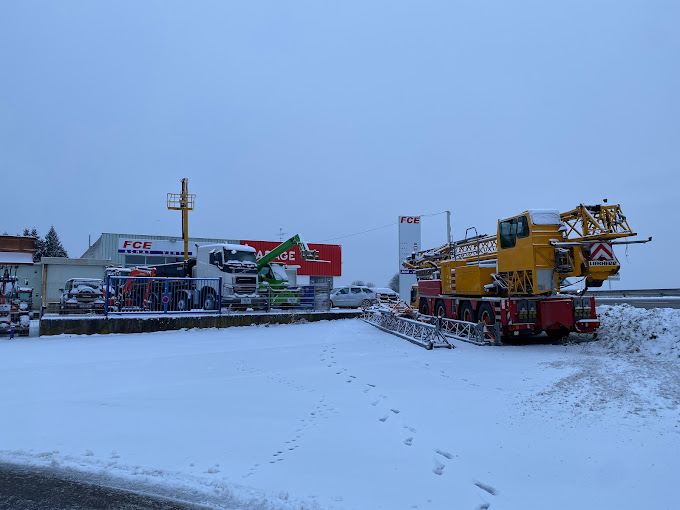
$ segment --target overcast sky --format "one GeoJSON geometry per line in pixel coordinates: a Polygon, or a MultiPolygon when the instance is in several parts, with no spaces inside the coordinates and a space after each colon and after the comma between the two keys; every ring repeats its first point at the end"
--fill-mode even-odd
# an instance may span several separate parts
{"type": "MultiPolygon", "coordinates": [[[[680,161],[680,1],[351,1],[58,1],[56,2],[0,1],[0,165],[3,189],[1,230],[13,234],[35,226],[43,236],[53,224],[70,256],[79,257],[102,232],[181,235],[180,212],[166,210],[166,192],[179,192],[182,176],[197,197],[189,228],[191,236],[276,240],[280,229],[313,242],[332,242],[343,246],[343,274],[336,284],[363,278],[383,287],[398,269],[397,216],[451,211],[454,239],[475,225],[480,233],[495,233],[497,219],[533,208],[571,209],[580,203],[620,202],[633,230],[654,242],[616,251],[623,264],[622,279],[613,288],[679,287],[676,207],[680,161]]],[[[446,241],[444,214],[423,218],[423,247],[446,241]]]]}

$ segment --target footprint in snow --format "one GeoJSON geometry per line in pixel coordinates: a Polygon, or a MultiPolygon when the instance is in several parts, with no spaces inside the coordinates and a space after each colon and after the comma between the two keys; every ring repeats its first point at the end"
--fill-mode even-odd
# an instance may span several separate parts
{"type": "Polygon", "coordinates": [[[453,455],[445,451],[444,451],[437,449],[436,448],[435,452],[440,455],[450,460],[451,459],[453,458],[453,455]]]}
{"type": "Polygon", "coordinates": [[[441,476],[443,472],[445,465],[435,459],[435,466],[432,471],[433,471],[434,474],[439,475],[441,476]]]}
{"type": "Polygon", "coordinates": [[[400,412],[400,410],[396,409],[390,409],[391,411],[392,412],[396,414],[399,414],[400,412]]]}
{"type": "Polygon", "coordinates": [[[405,445],[410,446],[412,445],[413,437],[408,437],[410,438],[405,439],[404,442],[405,445]]]}
{"type": "Polygon", "coordinates": [[[474,482],[474,486],[475,485],[481,489],[492,495],[497,495],[497,490],[491,486],[483,483],[481,482],[474,482]]]}
{"type": "Polygon", "coordinates": [[[381,422],[385,422],[387,420],[388,416],[383,416],[385,417],[379,418],[380,423],[381,422]]]}

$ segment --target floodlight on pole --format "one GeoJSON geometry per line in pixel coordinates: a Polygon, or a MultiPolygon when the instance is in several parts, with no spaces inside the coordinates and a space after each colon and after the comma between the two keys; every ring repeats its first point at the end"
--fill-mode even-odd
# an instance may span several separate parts
{"type": "Polygon", "coordinates": [[[182,192],[178,194],[174,193],[167,193],[167,208],[170,210],[182,210],[182,232],[184,243],[184,261],[188,260],[188,211],[194,209],[195,200],[196,194],[188,194],[188,179],[184,177],[181,181],[182,187],[182,192]]]}

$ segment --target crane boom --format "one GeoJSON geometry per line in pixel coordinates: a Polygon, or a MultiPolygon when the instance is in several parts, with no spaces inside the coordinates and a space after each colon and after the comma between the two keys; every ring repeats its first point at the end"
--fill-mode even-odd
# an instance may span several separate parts
{"type": "Polygon", "coordinates": [[[303,260],[318,260],[319,254],[317,250],[311,250],[305,241],[301,238],[299,234],[296,234],[273,249],[257,261],[257,266],[258,270],[272,262],[278,257],[292,247],[296,245],[299,247],[301,254],[303,260]]]}

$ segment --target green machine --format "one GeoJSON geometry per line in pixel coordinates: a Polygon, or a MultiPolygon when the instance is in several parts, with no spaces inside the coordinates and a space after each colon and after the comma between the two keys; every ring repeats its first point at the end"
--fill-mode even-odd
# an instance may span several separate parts
{"type": "Polygon", "coordinates": [[[256,262],[257,266],[259,286],[258,290],[261,295],[270,295],[270,307],[292,308],[300,304],[301,291],[294,281],[291,286],[291,276],[296,275],[297,270],[286,269],[283,264],[272,262],[277,258],[295,245],[299,247],[302,259],[307,260],[318,260],[318,251],[309,249],[307,243],[297,234],[266,254],[256,262]]]}

